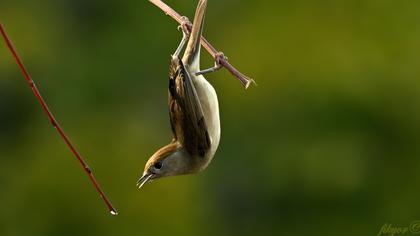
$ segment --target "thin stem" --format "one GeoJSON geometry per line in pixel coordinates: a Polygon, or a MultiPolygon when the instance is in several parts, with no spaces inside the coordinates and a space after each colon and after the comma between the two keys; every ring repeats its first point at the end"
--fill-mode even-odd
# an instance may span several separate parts
{"type": "Polygon", "coordinates": [[[25,79],[29,85],[34,94],[42,108],[44,112],[48,117],[51,123],[56,130],[79,162],[88,176],[94,187],[101,197],[108,208],[111,214],[116,215],[118,214],[116,209],[114,208],[96,180],[90,168],[81,156],[77,150],[71,142],[61,127],[51,112],[48,106],[40,93],[31,77],[26,69],[6,32],[3,25],[0,22],[0,28],[1,34],[7,45],[7,46],[15,59],[23,74],[25,79]]]}
{"type": "MultiPolygon", "coordinates": [[[[238,78],[242,85],[247,89],[251,83],[255,83],[255,81],[241,73],[233,66],[229,63],[226,57],[222,57],[219,61],[222,66],[226,68],[229,72],[237,78],[238,78]]],[[[180,24],[184,23],[183,22],[182,16],[166,4],[163,2],[159,0],[149,0],[149,3],[150,2],[162,10],[164,13],[172,18],[180,24]]],[[[219,51],[214,48],[209,42],[209,41],[204,38],[204,36],[201,36],[201,43],[202,45],[215,60],[217,58],[216,57],[219,53],[219,51]]],[[[187,25],[187,29],[191,32],[191,25],[187,25]]]]}

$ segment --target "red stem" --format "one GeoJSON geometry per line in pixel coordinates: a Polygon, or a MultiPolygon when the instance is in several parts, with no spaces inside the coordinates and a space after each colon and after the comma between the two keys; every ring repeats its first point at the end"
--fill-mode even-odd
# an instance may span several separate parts
{"type": "MultiPolygon", "coordinates": [[[[220,60],[220,64],[226,68],[229,72],[237,78],[238,78],[242,85],[247,89],[251,83],[255,83],[255,81],[244,75],[229,63],[226,57],[221,57],[220,60]]],[[[166,4],[163,2],[159,0],[149,0],[149,2],[150,2],[162,10],[164,13],[172,18],[180,24],[184,23],[183,22],[181,15],[174,10],[166,4]]],[[[219,51],[214,48],[204,37],[205,36],[201,36],[201,43],[204,48],[208,51],[211,56],[215,59],[219,51]]],[[[190,26],[186,28],[190,31],[191,31],[191,26],[190,26]]]]}
{"type": "Polygon", "coordinates": [[[2,24],[0,22],[0,30],[3,37],[10,51],[13,55],[25,78],[29,85],[42,108],[45,113],[48,117],[51,123],[79,162],[88,176],[94,187],[101,197],[108,208],[111,214],[116,215],[118,214],[115,208],[114,208],[96,180],[90,168],[81,156],[69,139],[57,121],[54,117],[45,101],[40,93],[31,77],[25,67],[16,51],[2,24]]]}

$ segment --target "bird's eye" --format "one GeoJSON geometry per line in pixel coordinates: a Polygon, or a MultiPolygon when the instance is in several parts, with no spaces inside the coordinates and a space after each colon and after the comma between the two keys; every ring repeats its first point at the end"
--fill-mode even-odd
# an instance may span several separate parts
{"type": "Polygon", "coordinates": [[[163,165],[162,162],[157,162],[154,164],[154,168],[158,170],[162,168],[163,165]]]}

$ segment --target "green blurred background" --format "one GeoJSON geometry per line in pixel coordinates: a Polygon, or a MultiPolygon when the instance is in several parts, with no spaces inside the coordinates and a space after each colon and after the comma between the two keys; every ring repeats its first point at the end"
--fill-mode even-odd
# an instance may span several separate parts
{"type": "MultiPolygon", "coordinates": [[[[204,34],[218,48],[224,52],[238,69],[254,78],[260,86],[245,91],[234,77],[225,70],[207,76],[218,92],[221,112],[222,139],[214,161],[206,171],[198,175],[163,179],[147,185],[140,191],[134,186],[148,157],[171,139],[167,105],[167,83],[169,58],[182,37],[174,22],[146,0],[101,1],[97,0],[0,0],[0,17],[29,70],[55,115],[92,168],[98,180],[120,213],[117,218],[110,215],[72,155],[46,119],[3,42],[0,48],[0,235],[323,235],[377,235],[384,223],[406,226],[414,220],[420,220],[420,110],[420,1],[362,0],[332,1],[289,0],[273,1],[209,0],[204,34]]],[[[166,0],[169,5],[192,19],[197,1],[166,0]]],[[[207,53],[203,53],[202,68],[211,66],[212,62],[207,53]]]]}

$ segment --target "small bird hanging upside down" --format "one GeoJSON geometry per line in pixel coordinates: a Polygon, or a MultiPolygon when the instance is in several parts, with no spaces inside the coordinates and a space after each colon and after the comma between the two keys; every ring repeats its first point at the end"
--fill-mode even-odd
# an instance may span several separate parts
{"type": "Polygon", "coordinates": [[[200,71],[200,44],[204,21],[207,0],[200,0],[197,7],[191,32],[189,35],[185,24],[180,26],[183,30],[183,37],[179,46],[171,58],[169,77],[169,107],[170,121],[174,137],[171,143],[163,147],[150,157],[145,166],[143,174],[137,183],[139,188],[151,181],[162,177],[197,173],[205,169],[209,164],[214,156],[219,144],[220,136],[220,129],[219,108],[217,95],[211,84],[204,78],[203,74],[212,72],[220,68],[216,57],[216,65],[212,68],[200,71]],[[178,56],[188,41],[188,43],[182,59],[178,56]]]}

